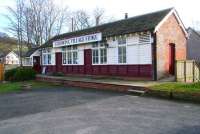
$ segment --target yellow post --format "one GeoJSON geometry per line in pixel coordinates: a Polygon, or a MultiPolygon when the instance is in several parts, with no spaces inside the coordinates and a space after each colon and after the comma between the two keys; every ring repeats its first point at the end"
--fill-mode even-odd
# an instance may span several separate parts
{"type": "Polygon", "coordinates": [[[4,76],[4,64],[0,64],[0,81],[2,81],[4,76]]]}

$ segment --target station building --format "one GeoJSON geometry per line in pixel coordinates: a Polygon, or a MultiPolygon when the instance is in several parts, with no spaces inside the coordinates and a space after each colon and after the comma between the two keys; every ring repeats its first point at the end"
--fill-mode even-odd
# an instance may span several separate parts
{"type": "Polygon", "coordinates": [[[41,46],[40,48],[36,50],[38,55],[34,55],[32,60],[34,65],[41,65],[41,72],[48,74],[48,73],[61,72],[66,75],[91,75],[119,77],[131,77],[141,79],[157,80],[170,75],[174,75],[175,71],[175,60],[186,60],[186,54],[187,32],[177,12],[174,8],[164,10],[128,18],[121,20],[97,26],[82,30],[62,34],[54,37],[41,46]]]}

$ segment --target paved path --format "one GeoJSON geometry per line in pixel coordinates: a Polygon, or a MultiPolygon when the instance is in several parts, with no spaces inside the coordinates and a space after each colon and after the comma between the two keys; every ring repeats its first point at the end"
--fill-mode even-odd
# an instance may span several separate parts
{"type": "Polygon", "coordinates": [[[89,77],[73,76],[53,76],[41,75],[37,75],[37,77],[48,78],[53,78],[62,80],[77,81],[86,82],[103,83],[109,84],[122,85],[132,86],[147,87],[160,84],[165,83],[167,82],[164,81],[149,81],[145,80],[147,81],[133,80],[125,80],[118,78],[114,79],[103,77],[91,77],[87,76],[89,77]]]}
{"type": "Polygon", "coordinates": [[[18,94],[0,95],[0,134],[200,134],[200,105],[174,102],[170,101],[139,97],[123,94],[108,92],[103,92],[94,90],[90,90],[70,88],[63,89],[46,89],[18,94]]]}

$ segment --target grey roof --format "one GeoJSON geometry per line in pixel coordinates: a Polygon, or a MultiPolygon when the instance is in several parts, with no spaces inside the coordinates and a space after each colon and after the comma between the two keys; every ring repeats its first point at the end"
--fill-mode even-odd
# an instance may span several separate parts
{"type": "Polygon", "coordinates": [[[196,29],[194,29],[190,27],[187,29],[187,33],[188,31],[190,37],[191,34],[190,33],[192,32],[196,34],[196,35],[200,37],[200,32],[195,30],[196,29]]]}
{"type": "MultiPolygon", "coordinates": [[[[14,52],[17,56],[21,55],[19,53],[19,51],[0,51],[0,58],[4,58],[5,56],[11,52],[14,52]]],[[[25,55],[28,55],[30,54],[31,56],[31,53],[34,53],[36,49],[26,52],[24,51],[22,51],[22,57],[30,57],[25,55]]]]}
{"type": "Polygon", "coordinates": [[[187,29],[189,37],[187,40],[187,59],[194,60],[200,63],[200,52],[199,54],[200,50],[200,34],[197,33],[194,29],[190,28],[187,29]]]}
{"type": "Polygon", "coordinates": [[[38,49],[40,48],[37,47],[35,48],[33,48],[26,52],[23,56],[25,57],[29,57],[38,49]]]}
{"type": "Polygon", "coordinates": [[[52,47],[52,45],[53,41],[58,40],[64,39],[65,38],[69,38],[73,37],[78,36],[95,33],[97,32],[101,32],[103,37],[110,37],[112,36],[125,34],[132,33],[148,31],[153,31],[154,29],[158,24],[173,8],[168,8],[170,9],[167,9],[155,12],[142,15],[133,17],[126,19],[121,20],[97,26],[81,30],[73,32],[65,33],[54,37],[41,46],[41,48],[46,47],[52,47]]]}

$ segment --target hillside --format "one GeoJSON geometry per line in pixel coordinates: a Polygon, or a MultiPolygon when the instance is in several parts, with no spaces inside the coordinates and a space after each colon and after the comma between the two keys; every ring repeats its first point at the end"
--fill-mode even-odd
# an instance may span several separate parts
{"type": "Polygon", "coordinates": [[[0,37],[8,37],[8,34],[1,32],[0,33],[0,37]]]}
{"type": "MultiPolygon", "coordinates": [[[[0,37],[0,50],[1,52],[10,51],[17,51],[18,50],[17,41],[16,39],[9,37],[3,36],[5,37],[0,37]]],[[[26,51],[27,49],[27,48],[24,44],[23,50],[26,51]]]]}

